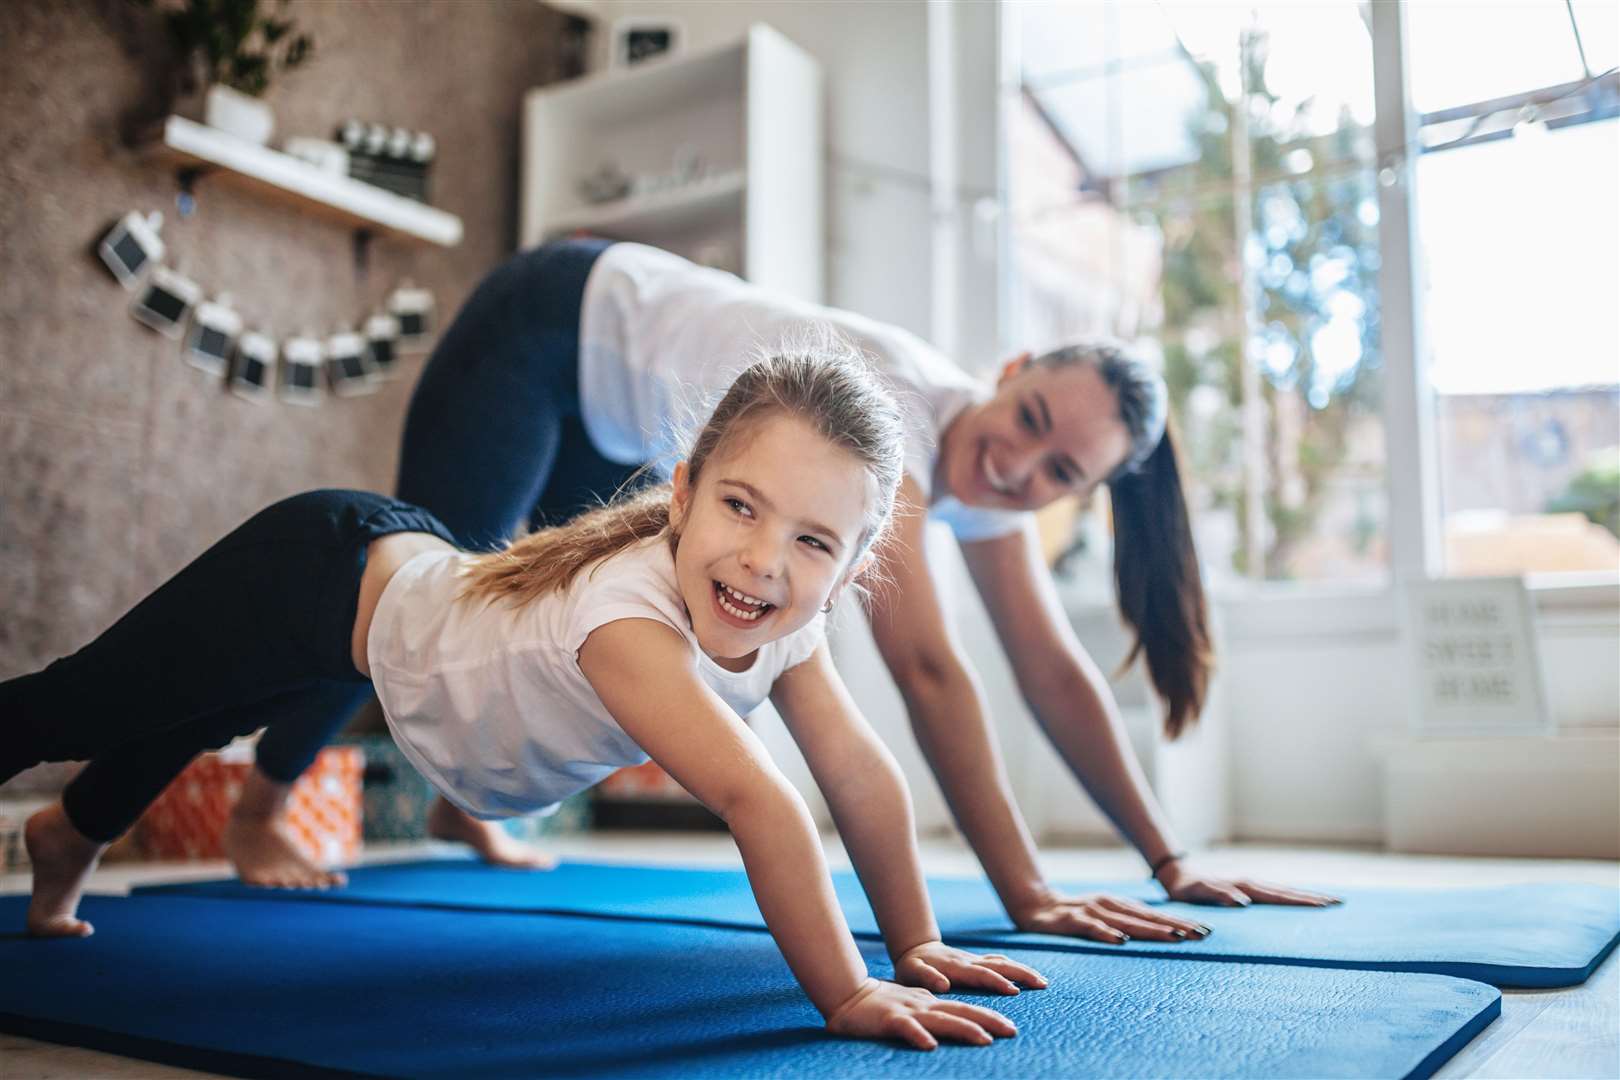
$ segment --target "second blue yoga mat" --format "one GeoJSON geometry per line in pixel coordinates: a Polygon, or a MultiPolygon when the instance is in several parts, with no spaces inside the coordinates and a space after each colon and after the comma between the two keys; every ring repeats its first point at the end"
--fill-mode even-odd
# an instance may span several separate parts
{"type": "MultiPolygon", "coordinates": [[[[1499,992],[1481,984],[1447,977],[1019,951],[1016,958],[1042,967],[1053,985],[1012,998],[967,997],[1000,1009],[1020,1027],[1020,1035],[984,1048],[946,1045],[931,1053],[828,1036],[767,934],[646,921],[379,906],[149,896],[86,899],[81,912],[97,926],[90,939],[37,940],[0,931],[0,1031],[251,1077],[314,1073],[403,1077],[1198,1077],[1422,1077],[1430,1074],[1500,1013],[1499,992]]],[[[0,897],[0,928],[21,928],[27,897],[0,897]]],[[[880,947],[862,945],[874,973],[888,973],[880,947]]]]}
{"type": "MultiPolygon", "coordinates": [[[[1581,983],[1620,940],[1620,890],[1587,885],[1535,885],[1449,890],[1354,889],[1342,891],[1346,903],[1328,909],[1255,906],[1243,910],[1165,903],[1165,909],[1214,928],[1209,939],[1179,943],[1133,941],[1119,947],[1070,938],[1014,932],[991,889],[980,879],[931,878],[928,889],[944,934],[958,943],[1133,955],[1447,974],[1509,987],[1557,987],[1581,983]]],[[[356,869],[346,889],[271,893],[229,881],[157,887],[155,891],[219,897],[262,898],[268,895],[328,901],[650,918],[755,929],[764,927],[745,876],[740,871],[574,863],[546,872],[498,870],[470,860],[437,860],[356,869]]],[[[851,927],[857,934],[875,935],[876,923],[854,876],[840,873],[834,880],[851,927]]],[[[1158,890],[1144,883],[1070,885],[1073,892],[1109,892],[1154,901],[1158,890]]]]}

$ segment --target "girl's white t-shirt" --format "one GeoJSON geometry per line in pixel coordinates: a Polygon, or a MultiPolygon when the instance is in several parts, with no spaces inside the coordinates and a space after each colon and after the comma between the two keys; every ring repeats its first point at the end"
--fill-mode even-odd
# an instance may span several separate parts
{"type": "Polygon", "coordinates": [[[659,248],[621,241],[608,247],[593,265],[584,290],[580,336],[580,384],[582,421],[595,447],[607,459],[626,464],[650,462],[667,475],[685,427],[694,430],[735,377],[764,348],[776,348],[817,323],[830,326],[870,356],[881,378],[900,404],[908,422],[905,470],[930,502],[929,516],[948,524],[959,539],[969,541],[1013,533],[1023,526],[1026,514],[965,506],[953,497],[932,498],[932,480],[939,436],[965,406],[988,398],[988,389],[914,334],[853,313],[811,304],[762,289],[723,271],[701,267],[659,248]]]}
{"type": "Polygon", "coordinates": [[[825,619],[820,614],[796,632],[762,646],[749,670],[732,673],[700,650],[676,584],[673,556],[665,539],[640,541],[582,571],[567,588],[525,604],[460,599],[468,556],[458,552],[426,552],[407,561],[390,579],[376,607],[366,644],[372,680],[391,731],[405,756],[451,802],[477,817],[495,818],[546,811],[622,767],[641,764],[649,758],[613,719],[578,666],[578,652],[592,630],[619,619],[650,619],[671,626],[691,644],[700,678],[742,717],[764,703],[780,673],[808,659],[825,636],[825,619]]]}

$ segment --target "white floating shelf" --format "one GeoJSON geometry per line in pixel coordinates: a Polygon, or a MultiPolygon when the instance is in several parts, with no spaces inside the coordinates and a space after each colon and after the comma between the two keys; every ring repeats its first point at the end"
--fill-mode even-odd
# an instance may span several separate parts
{"type": "Polygon", "coordinates": [[[167,117],[160,141],[151,148],[153,156],[186,168],[217,169],[239,185],[356,228],[371,230],[381,235],[454,247],[462,240],[463,228],[460,217],[349,177],[333,175],[299,159],[178,116],[167,117]]]}
{"type": "Polygon", "coordinates": [[[665,191],[586,206],[559,215],[545,223],[546,233],[555,235],[581,230],[608,235],[620,232],[639,232],[650,229],[675,232],[697,225],[724,214],[740,212],[746,187],[745,173],[738,169],[665,191]]]}

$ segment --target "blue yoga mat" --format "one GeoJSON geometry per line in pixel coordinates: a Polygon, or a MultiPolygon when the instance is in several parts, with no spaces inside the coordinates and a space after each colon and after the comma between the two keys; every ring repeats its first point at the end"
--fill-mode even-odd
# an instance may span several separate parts
{"type": "MultiPolygon", "coordinates": [[[[0,1030],[191,1067],[248,1075],[283,1075],[293,1070],[408,1077],[613,1076],[635,1077],[966,1076],[1426,1077],[1500,1013],[1500,995],[1491,987],[1450,977],[1230,964],[1177,964],[1156,959],[1022,951],[1017,958],[1042,966],[1053,987],[1008,998],[963,997],[1004,1011],[1021,1033],[987,1048],[944,1045],[934,1052],[832,1038],[794,982],[769,936],[754,932],[637,920],[148,895],[84,900],[83,912],[98,928],[89,939],[34,940],[14,932],[0,937],[0,1030]]],[[[0,926],[21,927],[27,898],[0,897],[0,926]]],[[[874,974],[889,972],[878,945],[863,944],[874,974]]]]}
{"type": "MultiPolygon", "coordinates": [[[[1588,885],[1532,885],[1454,890],[1335,889],[1347,902],[1329,909],[1257,905],[1236,909],[1165,903],[1148,883],[1093,883],[1064,886],[1073,893],[1108,892],[1158,903],[1166,910],[1210,926],[1215,932],[1204,940],[1173,943],[1139,941],[1111,946],[1073,938],[1014,932],[989,886],[980,879],[933,878],[928,889],[944,934],[960,944],[1160,957],[1446,974],[1509,987],[1557,987],[1582,983],[1620,940],[1620,890],[1588,885]]],[[[548,872],[501,870],[470,860],[437,860],[355,869],[343,890],[270,892],[231,881],[156,887],[142,890],[217,897],[319,899],[324,901],[618,916],[758,929],[764,924],[742,871],[570,863],[548,872]]],[[[876,923],[854,875],[839,874],[834,882],[853,931],[875,936],[876,923]]]]}

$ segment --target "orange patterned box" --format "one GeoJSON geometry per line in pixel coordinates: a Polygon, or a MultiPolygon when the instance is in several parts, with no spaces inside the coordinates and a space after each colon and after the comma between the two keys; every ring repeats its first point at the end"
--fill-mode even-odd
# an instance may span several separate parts
{"type": "MultiPolygon", "coordinates": [[[[207,753],[194,760],[165,790],[137,823],[141,846],[149,857],[165,859],[224,859],[223,832],[252,762],[235,753],[207,753]]],[[[363,750],[350,746],[324,748],[293,788],[289,818],[303,855],[325,866],[357,859],[361,847],[363,750]]]]}

